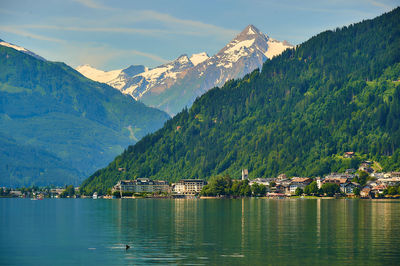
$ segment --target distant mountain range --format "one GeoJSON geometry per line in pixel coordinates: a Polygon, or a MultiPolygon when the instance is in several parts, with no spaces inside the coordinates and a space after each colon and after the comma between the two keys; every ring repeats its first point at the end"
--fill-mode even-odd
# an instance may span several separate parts
{"type": "Polygon", "coordinates": [[[161,127],[169,117],[166,113],[138,102],[131,97],[123,94],[108,85],[92,81],[64,63],[50,62],[20,46],[0,41],[0,186],[14,186],[79,184],[82,179],[100,167],[103,167],[130,144],[134,143],[147,134],[161,127]]]}
{"type": "Polygon", "coordinates": [[[139,100],[146,104],[163,110],[173,115],[180,111],[186,106],[190,106],[196,98],[215,86],[221,86],[228,80],[242,77],[255,69],[260,68],[265,61],[281,53],[286,49],[294,47],[288,43],[275,40],[262,33],[254,25],[249,25],[242,32],[215,55],[210,57],[204,52],[190,56],[184,55],[169,63],[150,69],[140,65],[132,66],[125,69],[115,70],[106,72],[87,65],[80,66],[76,69],[87,77],[93,80],[106,83],[126,94],[131,95],[134,99],[139,100]]]}
{"type": "Polygon", "coordinates": [[[0,46],[3,46],[15,49],[16,50],[24,53],[34,57],[41,60],[45,61],[46,60],[42,57],[36,54],[31,51],[30,51],[23,47],[13,44],[6,42],[0,39],[0,46]]]}

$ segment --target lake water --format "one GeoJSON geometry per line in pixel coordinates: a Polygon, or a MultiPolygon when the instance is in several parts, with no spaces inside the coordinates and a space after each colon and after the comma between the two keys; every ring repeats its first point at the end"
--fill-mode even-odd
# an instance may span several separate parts
{"type": "Polygon", "coordinates": [[[400,263],[400,201],[287,199],[283,200],[253,199],[221,200],[177,200],[155,199],[98,200],[86,199],[49,199],[33,201],[28,199],[0,199],[0,265],[80,265],[175,264],[202,265],[207,264],[232,265],[313,265],[320,264],[339,265],[343,264],[372,265],[392,265],[400,263]],[[125,244],[129,244],[131,248],[126,251],[125,244]]]}

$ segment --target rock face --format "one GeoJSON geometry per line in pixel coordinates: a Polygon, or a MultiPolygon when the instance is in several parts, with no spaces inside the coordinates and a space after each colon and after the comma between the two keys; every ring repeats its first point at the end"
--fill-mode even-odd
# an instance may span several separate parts
{"type": "MultiPolygon", "coordinates": [[[[281,42],[273,39],[261,32],[253,25],[249,25],[237,36],[214,56],[210,57],[205,53],[193,54],[190,58],[186,55],[182,55],[177,59],[171,62],[149,70],[143,68],[143,72],[132,75],[125,74],[106,81],[102,81],[98,78],[85,75],[88,77],[98,81],[105,82],[124,93],[130,95],[137,100],[140,100],[146,104],[163,110],[174,116],[179,111],[186,106],[189,107],[196,98],[215,86],[221,86],[228,80],[242,77],[257,68],[261,68],[263,63],[267,60],[283,52],[285,49],[293,47],[285,41],[281,42]]],[[[79,68],[77,70],[86,75],[79,68]]],[[[120,71],[122,74],[125,70],[120,71]]]]}

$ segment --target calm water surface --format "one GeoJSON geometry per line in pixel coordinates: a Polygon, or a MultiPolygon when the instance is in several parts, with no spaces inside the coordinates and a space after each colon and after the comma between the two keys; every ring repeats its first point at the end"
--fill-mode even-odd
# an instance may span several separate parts
{"type": "Polygon", "coordinates": [[[161,199],[116,200],[68,199],[47,199],[40,201],[32,201],[28,199],[0,199],[0,265],[93,265],[184,264],[199,265],[206,264],[303,265],[313,265],[317,264],[332,265],[346,264],[365,265],[400,265],[400,201],[340,200],[278,200],[256,199],[222,200],[169,200],[161,199]],[[132,248],[125,252],[125,244],[129,244],[132,248]]]}

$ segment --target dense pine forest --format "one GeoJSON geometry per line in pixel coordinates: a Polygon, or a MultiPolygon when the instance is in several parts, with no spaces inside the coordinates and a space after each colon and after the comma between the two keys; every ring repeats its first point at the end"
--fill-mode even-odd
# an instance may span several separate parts
{"type": "Polygon", "coordinates": [[[248,168],[250,177],[269,177],[284,173],[290,176],[319,176],[331,172],[357,167],[361,158],[367,158],[379,162],[385,171],[400,170],[400,7],[375,19],[321,33],[302,44],[266,62],[261,71],[255,71],[241,79],[227,82],[222,88],[215,88],[196,100],[192,107],[184,110],[168,121],[162,129],[145,137],[135,145],[130,147],[105,168],[97,171],[81,185],[82,192],[89,193],[96,191],[103,193],[120,179],[129,179],[144,177],[174,181],[184,178],[200,178],[207,179],[218,174],[228,174],[232,177],[239,177],[241,168],[248,168]],[[353,151],[360,155],[352,159],[345,159],[341,156],[347,151],[353,151]]]}

